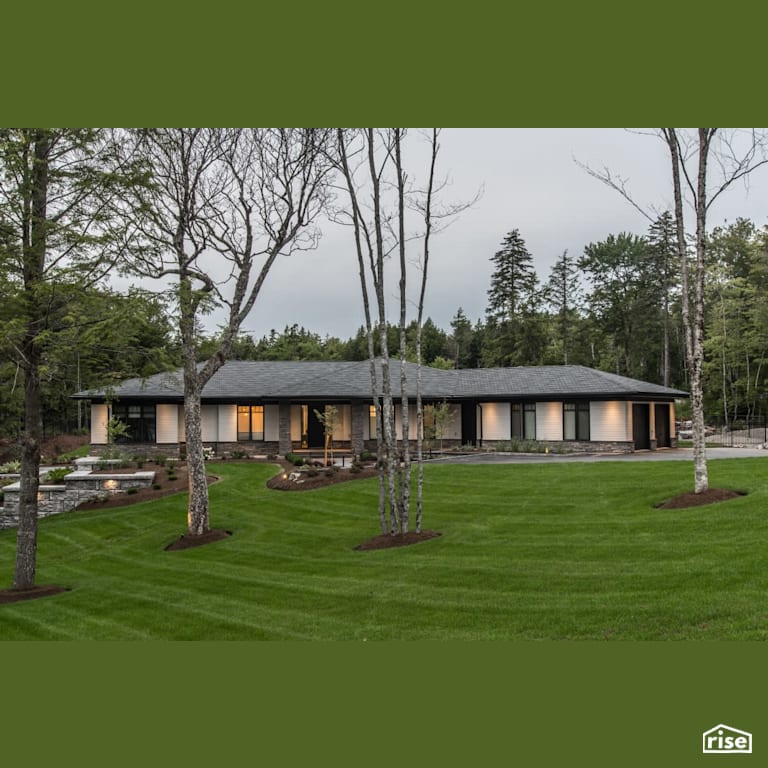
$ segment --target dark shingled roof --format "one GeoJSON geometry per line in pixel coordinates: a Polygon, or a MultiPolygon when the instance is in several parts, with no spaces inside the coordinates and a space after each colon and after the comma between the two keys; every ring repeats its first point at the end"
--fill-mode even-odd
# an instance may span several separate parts
{"type": "MultiPolygon", "coordinates": [[[[422,396],[427,399],[535,399],[555,399],[561,397],[677,398],[689,396],[685,392],[581,366],[568,365],[478,369],[443,370],[423,366],[421,370],[422,396]]],[[[215,374],[203,390],[202,399],[212,401],[233,401],[290,399],[322,400],[371,399],[370,362],[229,361],[215,374]]],[[[163,401],[181,401],[183,397],[183,373],[179,370],[142,379],[131,379],[112,389],[109,394],[116,399],[141,399],[163,401]]],[[[390,363],[393,397],[400,398],[400,362],[393,359],[390,363]]],[[[408,395],[415,398],[416,364],[406,363],[408,395]]],[[[90,390],[74,394],[74,398],[102,400],[107,396],[105,390],[90,390]]],[[[377,363],[377,380],[381,383],[381,363],[377,363]]]]}

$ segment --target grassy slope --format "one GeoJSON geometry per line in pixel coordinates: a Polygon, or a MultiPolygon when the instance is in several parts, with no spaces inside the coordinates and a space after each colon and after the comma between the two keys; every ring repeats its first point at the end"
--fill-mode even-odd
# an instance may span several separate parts
{"type": "MultiPolygon", "coordinates": [[[[749,491],[746,497],[713,506],[671,511],[654,510],[652,505],[691,487],[692,470],[688,462],[589,463],[489,466],[428,466],[425,527],[442,531],[442,538],[411,547],[369,552],[354,552],[353,546],[377,533],[376,480],[342,484],[316,492],[274,493],[263,486],[272,469],[263,465],[220,464],[221,482],[211,488],[212,525],[234,531],[231,539],[196,549],[169,553],[162,548],[184,531],[185,496],[114,510],[78,512],[40,521],[38,583],[70,584],[72,591],[52,598],[0,606],[0,639],[603,639],[765,639],[768,635],[768,573],[765,459],[710,461],[711,485],[749,491]]],[[[0,532],[0,583],[10,584],[15,547],[15,531],[0,532]]]]}

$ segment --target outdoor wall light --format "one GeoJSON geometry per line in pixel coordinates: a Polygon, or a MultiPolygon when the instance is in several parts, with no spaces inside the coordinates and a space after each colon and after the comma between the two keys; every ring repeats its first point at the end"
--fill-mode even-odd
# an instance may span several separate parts
{"type": "Polygon", "coordinates": [[[102,482],[102,489],[110,491],[116,490],[118,487],[118,481],[114,479],[109,479],[102,482]]]}

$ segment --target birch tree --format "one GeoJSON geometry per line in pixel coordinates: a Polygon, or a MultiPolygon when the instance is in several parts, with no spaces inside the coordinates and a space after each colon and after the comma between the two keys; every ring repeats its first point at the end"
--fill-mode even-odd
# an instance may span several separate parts
{"type": "Polygon", "coordinates": [[[439,148],[437,128],[426,134],[429,151],[425,184],[421,188],[405,170],[404,155],[406,132],[402,129],[337,130],[339,161],[349,199],[349,208],[338,212],[338,218],[352,224],[363,298],[371,373],[372,396],[377,410],[377,443],[380,472],[379,517],[382,533],[401,534],[409,531],[411,499],[411,472],[409,395],[407,344],[408,272],[415,267],[419,272],[415,342],[416,352],[416,392],[418,487],[416,531],[421,532],[422,516],[423,457],[422,447],[423,417],[420,380],[422,332],[431,238],[440,219],[448,219],[472,203],[435,208],[435,192],[444,185],[436,183],[435,171],[439,148]],[[398,326],[402,447],[402,456],[397,443],[388,333],[386,298],[389,292],[385,267],[392,254],[397,254],[399,322],[398,326]],[[417,257],[407,255],[417,242],[421,244],[417,257]],[[372,311],[371,295],[374,299],[375,317],[372,311]],[[376,358],[376,340],[380,354],[376,358]]]}
{"type": "MultiPolygon", "coordinates": [[[[695,129],[660,128],[653,132],[664,142],[669,161],[677,256],[681,274],[681,303],[686,362],[691,401],[695,493],[705,493],[709,486],[706,452],[702,371],[705,333],[704,299],[707,262],[707,219],[711,208],[721,195],[739,181],[746,181],[750,174],[767,163],[768,139],[765,132],[752,129],[699,128],[695,129]],[[689,254],[688,239],[690,233],[694,243],[693,253],[689,254]],[[692,217],[693,227],[686,225],[692,217]]],[[[636,201],[629,192],[626,181],[607,170],[597,172],[587,168],[589,173],[615,190],[652,223],[658,218],[636,201]]]]}
{"type": "Polygon", "coordinates": [[[326,152],[327,131],[315,129],[173,129],[133,130],[128,150],[140,158],[152,180],[151,190],[136,202],[145,251],[127,267],[135,273],[167,282],[177,301],[183,363],[184,409],[189,488],[187,524],[189,535],[198,536],[210,530],[209,501],[202,440],[201,393],[206,384],[228,359],[241,327],[255,303],[268,274],[278,256],[314,247],[320,234],[314,223],[325,203],[326,178],[330,168],[326,152]],[[214,305],[225,307],[226,322],[207,359],[198,366],[196,353],[201,317],[214,305]]]}

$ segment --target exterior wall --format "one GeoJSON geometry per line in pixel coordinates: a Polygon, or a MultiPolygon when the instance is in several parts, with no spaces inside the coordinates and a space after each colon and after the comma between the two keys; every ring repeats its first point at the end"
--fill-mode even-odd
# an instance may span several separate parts
{"type": "MultiPolygon", "coordinates": [[[[415,404],[409,403],[408,413],[409,421],[409,440],[417,440],[417,431],[416,408],[415,404]]],[[[402,407],[399,405],[395,405],[395,421],[396,435],[398,440],[403,440],[402,425],[402,407]]]]}
{"type": "Polygon", "coordinates": [[[201,408],[202,426],[202,438],[203,442],[213,442],[217,441],[219,436],[218,423],[218,406],[203,405],[201,408]]]}
{"type": "Polygon", "coordinates": [[[631,403],[619,401],[597,401],[590,403],[590,434],[591,442],[632,442],[631,403]]]}
{"type": "Polygon", "coordinates": [[[218,405],[218,423],[217,438],[219,442],[237,442],[237,408],[235,404],[218,405]]]}
{"type": "Polygon", "coordinates": [[[541,402],[536,404],[536,439],[544,441],[563,441],[563,402],[541,402]]]}
{"type": "Polygon", "coordinates": [[[178,426],[179,422],[178,416],[179,408],[176,404],[157,404],[156,409],[156,439],[158,444],[171,444],[179,442],[178,426]]]}
{"type": "Polygon", "coordinates": [[[338,412],[338,423],[334,429],[333,438],[334,441],[351,441],[351,406],[347,404],[336,405],[338,412]]]}
{"type": "Polygon", "coordinates": [[[482,422],[482,430],[477,434],[482,436],[483,441],[490,440],[509,440],[511,437],[511,407],[510,403],[487,402],[481,404],[482,422]]]}
{"type": "Polygon", "coordinates": [[[99,445],[103,444],[107,444],[107,424],[109,419],[108,406],[105,404],[92,404],[91,409],[91,443],[99,445]]]}
{"type": "MultiPolygon", "coordinates": [[[[286,453],[301,444],[302,405],[285,402],[281,405],[269,404],[264,406],[265,438],[263,442],[237,443],[237,410],[235,404],[203,405],[202,410],[204,443],[215,446],[218,454],[246,449],[249,453],[286,453]],[[286,433],[281,438],[280,423],[283,409],[286,433]]],[[[584,444],[594,450],[625,450],[633,444],[632,401],[591,401],[590,406],[590,441],[584,444]]],[[[177,455],[185,440],[183,405],[162,403],[156,405],[157,444],[127,443],[121,446],[126,453],[177,455]]],[[[333,438],[338,447],[350,447],[357,452],[375,443],[375,434],[370,434],[369,401],[356,401],[351,404],[338,404],[340,419],[333,438]]],[[[511,404],[503,402],[485,402],[477,409],[478,437],[491,446],[511,439],[511,404]]],[[[536,406],[536,439],[554,445],[561,443],[564,450],[580,450],[581,444],[563,440],[562,402],[538,402],[536,406]]],[[[104,404],[91,404],[91,444],[95,447],[107,445],[108,406],[104,404]]],[[[445,426],[444,446],[462,443],[461,404],[451,404],[452,417],[445,426]]],[[[415,442],[417,435],[416,411],[414,402],[410,407],[410,439],[415,442]]],[[[674,404],[669,403],[671,445],[677,444],[674,404]]],[[[401,441],[400,406],[396,406],[397,437],[401,441]]],[[[650,406],[652,439],[655,411],[651,402],[650,406]]]]}
{"type": "Polygon", "coordinates": [[[264,436],[266,442],[279,442],[279,406],[276,404],[268,404],[264,406],[264,427],[265,431],[264,436]]]}

